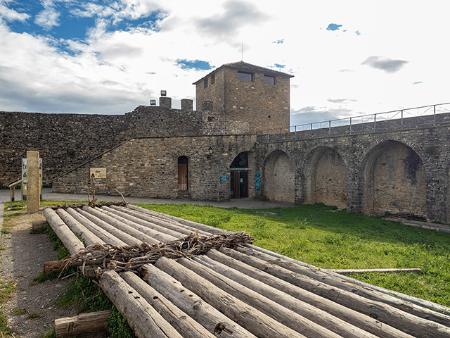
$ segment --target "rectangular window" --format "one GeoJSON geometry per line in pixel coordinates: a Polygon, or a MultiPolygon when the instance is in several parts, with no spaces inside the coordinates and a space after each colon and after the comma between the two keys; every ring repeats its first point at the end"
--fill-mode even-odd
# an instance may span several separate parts
{"type": "Polygon", "coordinates": [[[275,77],[273,76],[268,75],[264,75],[264,82],[267,84],[271,85],[275,85],[276,83],[275,77]]]}
{"type": "Polygon", "coordinates": [[[211,76],[210,81],[211,85],[215,84],[215,76],[214,72],[211,76]]]}
{"type": "Polygon", "coordinates": [[[244,81],[254,81],[254,74],[252,73],[240,71],[237,72],[238,78],[239,80],[244,81]]]}
{"type": "Polygon", "coordinates": [[[206,76],[203,81],[204,87],[205,88],[209,87],[208,86],[208,79],[206,76]]]}

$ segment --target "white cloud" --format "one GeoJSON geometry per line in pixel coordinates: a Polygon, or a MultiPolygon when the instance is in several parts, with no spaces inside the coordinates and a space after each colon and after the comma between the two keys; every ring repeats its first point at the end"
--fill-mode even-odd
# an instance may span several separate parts
{"type": "Polygon", "coordinates": [[[47,30],[49,30],[53,28],[54,27],[59,25],[59,18],[60,14],[59,13],[54,6],[54,4],[52,0],[43,0],[42,3],[44,9],[36,15],[35,22],[38,25],[42,27],[47,30]]]}
{"type": "Polygon", "coordinates": [[[350,0],[343,2],[319,0],[313,3],[305,1],[292,1],[248,0],[243,7],[229,5],[243,2],[190,0],[128,1],[113,1],[107,6],[98,6],[87,3],[74,12],[78,15],[95,17],[97,23],[84,42],[66,41],[76,51],[75,55],[61,54],[51,41],[24,33],[16,34],[0,23],[0,45],[9,51],[0,55],[0,110],[34,110],[104,113],[122,113],[132,110],[136,105],[145,104],[163,88],[175,99],[195,96],[192,82],[204,75],[207,71],[183,70],[175,64],[177,59],[204,60],[216,66],[241,59],[241,41],[245,45],[244,60],[263,66],[278,64],[286,65],[283,71],[292,72],[291,104],[296,123],[302,123],[307,118],[301,113],[309,113],[308,119],[322,120],[332,116],[346,116],[363,113],[368,113],[449,100],[447,81],[450,77],[450,52],[446,46],[447,34],[446,13],[450,12],[448,2],[436,0],[429,3],[401,0],[395,2],[384,0],[364,1],[350,0]],[[108,24],[114,20],[145,17],[156,10],[168,14],[160,23],[160,31],[139,28],[113,32],[107,31],[108,24]],[[395,72],[377,71],[360,63],[375,55],[394,60],[408,60],[408,65],[395,72]],[[349,28],[347,32],[326,31],[326,27],[335,21],[349,28]],[[218,19],[227,18],[232,26],[218,19]],[[255,21],[249,13],[257,13],[255,21]],[[282,39],[280,44],[271,43],[282,39]],[[411,85],[420,81],[420,85],[411,85]]]}
{"type": "Polygon", "coordinates": [[[7,7],[7,1],[3,0],[0,0],[0,24],[2,20],[9,22],[16,21],[24,21],[28,19],[29,15],[25,13],[16,11],[7,7]]]}

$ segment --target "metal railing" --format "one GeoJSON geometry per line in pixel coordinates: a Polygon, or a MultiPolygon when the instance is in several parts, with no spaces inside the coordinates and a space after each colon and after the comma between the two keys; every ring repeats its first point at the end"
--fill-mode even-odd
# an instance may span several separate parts
{"type": "Polygon", "coordinates": [[[330,129],[336,127],[348,127],[349,132],[352,133],[352,126],[366,124],[371,127],[371,129],[375,131],[378,123],[391,120],[399,120],[400,126],[404,126],[404,119],[415,117],[428,116],[434,116],[433,123],[436,123],[436,115],[446,113],[450,113],[450,103],[442,103],[438,104],[414,107],[378,113],[347,117],[338,119],[315,122],[290,126],[290,132],[324,129],[330,129]]]}

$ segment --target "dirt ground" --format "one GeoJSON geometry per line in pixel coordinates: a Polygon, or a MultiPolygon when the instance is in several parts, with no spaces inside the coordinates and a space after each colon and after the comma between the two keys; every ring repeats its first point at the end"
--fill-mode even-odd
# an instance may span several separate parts
{"type": "MultiPolygon", "coordinates": [[[[54,319],[75,314],[75,309],[69,308],[63,308],[56,306],[56,301],[60,295],[64,293],[70,280],[53,280],[37,283],[32,280],[42,271],[42,266],[45,261],[57,259],[56,253],[46,234],[31,234],[31,218],[27,215],[21,215],[8,220],[8,229],[10,233],[2,234],[1,243],[4,249],[0,251],[0,276],[4,279],[13,280],[16,284],[15,292],[7,303],[2,305],[3,311],[8,319],[8,325],[13,331],[15,337],[42,337],[52,329],[54,319]]],[[[0,201],[0,208],[4,207],[0,201]]]]}

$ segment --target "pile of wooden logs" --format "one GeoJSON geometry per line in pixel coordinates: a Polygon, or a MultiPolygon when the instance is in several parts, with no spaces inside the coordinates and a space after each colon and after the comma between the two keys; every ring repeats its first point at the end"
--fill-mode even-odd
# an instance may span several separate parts
{"type": "MultiPolygon", "coordinates": [[[[101,274],[99,282],[101,288],[128,321],[138,337],[354,337],[450,337],[450,309],[434,303],[381,288],[327,270],[323,270],[252,245],[247,244],[232,248],[221,247],[209,250],[206,254],[187,258],[172,259],[162,256],[153,264],[144,264],[138,273],[107,270],[101,274]]],[[[108,244],[119,247],[172,242],[194,233],[204,236],[225,233],[219,229],[130,205],[126,206],[112,206],[45,209],[44,215],[54,231],[72,255],[76,255],[87,246],[108,244]]]]}

